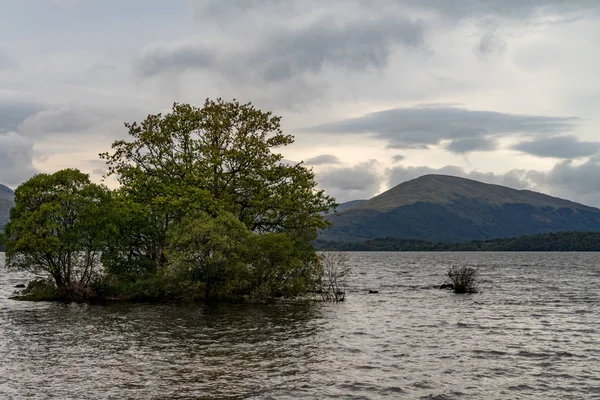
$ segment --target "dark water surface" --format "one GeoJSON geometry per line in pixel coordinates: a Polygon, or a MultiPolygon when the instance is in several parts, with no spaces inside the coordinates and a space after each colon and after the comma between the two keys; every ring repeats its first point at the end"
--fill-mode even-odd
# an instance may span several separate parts
{"type": "Polygon", "coordinates": [[[264,306],[231,306],[121,305],[96,306],[17,302],[7,299],[16,284],[25,282],[23,275],[6,272],[0,254],[0,399],[40,398],[75,399],[249,398],[266,399],[327,398],[460,399],[600,399],[600,253],[349,253],[353,274],[346,303],[337,305],[315,304],[283,304],[264,306]],[[442,283],[447,266],[468,265],[479,267],[484,292],[477,295],[457,295],[430,287],[442,283]],[[369,289],[379,290],[380,294],[367,294],[369,289]]]}

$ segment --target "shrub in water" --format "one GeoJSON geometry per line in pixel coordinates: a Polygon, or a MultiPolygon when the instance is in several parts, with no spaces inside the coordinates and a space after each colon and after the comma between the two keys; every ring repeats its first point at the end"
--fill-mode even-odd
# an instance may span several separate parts
{"type": "Polygon", "coordinates": [[[477,293],[476,280],[477,273],[477,269],[467,266],[457,267],[459,266],[453,266],[448,269],[447,274],[453,286],[455,293],[477,293]]]}

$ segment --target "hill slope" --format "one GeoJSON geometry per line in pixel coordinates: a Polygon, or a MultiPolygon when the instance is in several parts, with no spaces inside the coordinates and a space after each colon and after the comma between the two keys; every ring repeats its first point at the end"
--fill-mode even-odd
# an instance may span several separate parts
{"type": "Polygon", "coordinates": [[[0,230],[1,232],[4,226],[8,221],[9,215],[10,210],[14,204],[14,192],[9,188],[5,186],[0,184],[0,230]]]}
{"type": "Polygon", "coordinates": [[[369,200],[352,200],[354,201],[350,201],[339,204],[337,208],[336,212],[339,213],[348,209],[356,207],[361,205],[367,201],[369,200]]]}
{"type": "Polygon", "coordinates": [[[600,209],[587,206],[527,190],[518,190],[457,177],[438,175],[427,175],[399,185],[357,206],[327,217],[335,226],[322,234],[319,239],[338,241],[358,241],[377,238],[394,237],[435,241],[456,241],[487,240],[496,238],[513,237],[560,231],[600,231],[600,209]]]}

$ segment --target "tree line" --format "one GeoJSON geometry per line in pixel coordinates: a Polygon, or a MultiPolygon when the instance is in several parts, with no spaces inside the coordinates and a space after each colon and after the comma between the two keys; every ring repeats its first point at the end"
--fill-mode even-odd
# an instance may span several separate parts
{"type": "Polygon", "coordinates": [[[300,164],[287,164],[276,150],[292,144],[295,139],[282,131],[279,117],[239,102],[207,99],[202,108],[175,103],[170,113],[150,115],[141,122],[126,123],[129,139],[114,141],[111,151],[99,154],[109,167],[106,177],[115,176],[120,186],[114,190],[90,181],[89,176],[76,169],[66,169],[50,174],[38,174],[15,189],[15,204],[4,234],[8,268],[32,272],[47,278],[45,290],[53,292],[49,297],[72,300],[107,299],[143,300],[262,300],[280,296],[296,296],[318,289],[324,276],[323,263],[311,244],[319,230],[329,226],[322,216],[336,207],[335,200],[316,188],[313,172],[300,164]]]}
{"type": "Polygon", "coordinates": [[[315,240],[315,248],[322,250],[353,251],[600,251],[600,232],[566,231],[568,232],[557,232],[511,238],[501,238],[484,241],[458,242],[431,242],[423,240],[395,238],[391,237],[374,239],[360,242],[339,242],[315,240]]]}

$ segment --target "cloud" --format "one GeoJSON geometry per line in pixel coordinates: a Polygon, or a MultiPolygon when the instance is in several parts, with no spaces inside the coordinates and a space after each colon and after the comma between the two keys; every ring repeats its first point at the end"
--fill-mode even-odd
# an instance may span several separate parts
{"type": "Polygon", "coordinates": [[[34,157],[33,142],[30,140],[21,136],[15,132],[9,132],[0,134],[0,183],[14,188],[37,173],[37,171],[33,166],[32,161],[34,157]]]}
{"type": "Polygon", "coordinates": [[[338,157],[335,156],[330,154],[325,154],[310,158],[309,159],[305,161],[305,163],[311,165],[315,165],[338,164],[341,162],[338,157]]]}
{"type": "Polygon", "coordinates": [[[341,168],[330,168],[318,173],[316,178],[320,187],[324,188],[328,194],[333,196],[338,202],[342,202],[351,200],[369,198],[378,192],[381,182],[381,178],[377,171],[377,161],[371,160],[351,167],[341,168]]]}
{"type": "Polygon", "coordinates": [[[580,165],[576,165],[570,160],[566,160],[557,164],[554,168],[544,175],[543,183],[548,186],[558,189],[562,193],[590,196],[597,199],[596,205],[600,205],[600,160],[596,158],[588,161],[580,165]]]}
{"type": "Polygon", "coordinates": [[[448,165],[440,168],[432,168],[427,166],[409,167],[395,167],[388,169],[387,174],[389,178],[389,186],[393,187],[401,183],[429,174],[437,174],[455,176],[479,181],[492,184],[496,184],[518,189],[529,189],[538,186],[542,180],[538,172],[535,171],[516,169],[503,174],[497,174],[490,172],[466,171],[459,166],[448,165]]]}
{"type": "Polygon", "coordinates": [[[38,136],[49,133],[80,133],[101,122],[102,122],[102,116],[91,111],[75,107],[62,107],[56,109],[44,110],[27,118],[20,124],[18,129],[20,133],[26,136],[38,136]]]}
{"type": "Polygon", "coordinates": [[[503,0],[499,2],[495,0],[455,0],[451,1],[441,0],[387,0],[396,3],[433,11],[445,19],[449,20],[460,21],[467,19],[482,19],[490,17],[516,20],[529,19],[546,15],[554,15],[559,14],[566,15],[572,13],[585,12],[600,8],[599,4],[594,0],[573,0],[569,1],[559,0],[503,0]]]}
{"type": "Polygon", "coordinates": [[[387,170],[390,188],[404,182],[428,174],[438,174],[456,176],[492,184],[496,184],[517,189],[527,189],[574,201],[591,206],[600,207],[600,157],[595,157],[582,164],[576,164],[570,160],[561,161],[548,171],[539,171],[528,169],[516,169],[501,173],[497,173],[473,171],[467,171],[459,167],[450,165],[439,168],[433,168],[425,166],[413,167],[395,167],[387,170]]]}
{"type": "Polygon", "coordinates": [[[124,134],[123,121],[142,116],[139,110],[124,107],[117,109],[103,107],[70,105],[52,108],[48,108],[26,118],[23,122],[19,124],[17,130],[20,135],[42,139],[49,135],[58,134],[78,135],[82,134],[95,135],[101,130],[103,136],[115,137],[124,134]]]}
{"type": "Polygon", "coordinates": [[[400,154],[397,154],[392,157],[393,162],[396,163],[402,161],[406,159],[406,157],[400,154]]]}
{"type": "MultiPolygon", "coordinates": [[[[467,139],[478,139],[494,137],[501,135],[520,134],[536,136],[555,134],[572,130],[580,119],[573,117],[561,117],[521,115],[487,111],[477,111],[454,107],[433,105],[410,108],[397,108],[368,114],[362,117],[348,119],[302,129],[303,132],[342,134],[370,134],[388,142],[388,147],[395,148],[414,148],[418,146],[435,145],[446,139],[460,140],[467,139]]],[[[489,147],[489,143],[473,141],[459,143],[455,145],[459,150],[472,145],[484,145],[489,147]]]]}
{"type": "Polygon", "coordinates": [[[571,160],[565,160],[555,165],[550,171],[544,172],[535,172],[537,185],[553,195],[596,207],[600,207],[600,157],[593,157],[583,164],[576,164],[571,160]]]}
{"type": "Polygon", "coordinates": [[[447,150],[453,153],[460,154],[464,154],[477,151],[492,151],[496,149],[497,145],[495,141],[483,138],[471,138],[457,139],[450,142],[446,147],[447,150]]]}
{"type": "Polygon", "coordinates": [[[6,133],[10,131],[15,131],[22,122],[30,116],[35,114],[41,110],[43,106],[29,102],[16,102],[0,101],[0,133],[6,133]]]}
{"type": "Polygon", "coordinates": [[[314,74],[319,72],[326,66],[337,67],[357,71],[363,71],[370,67],[382,68],[388,64],[392,48],[398,45],[417,46],[422,42],[423,28],[421,23],[398,17],[387,17],[379,19],[360,19],[344,24],[333,24],[331,19],[318,21],[300,30],[290,30],[282,34],[271,36],[263,50],[252,57],[252,64],[261,68],[266,81],[276,81],[290,78],[295,75],[309,72],[314,74]]]}
{"type": "Polygon", "coordinates": [[[204,38],[179,42],[149,44],[142,51],[135,63],[135,69],[139,76],[150,77],[173,71],[179,72],[192,69],[211,71],[225,78],[246,81],[258,77],[264,82],[278,82],[309,74],[316,75],[327,67],[340,68],[352,71],[364,71],[370,67],[379,68],[385,67],[394,48],[400,45],[412,47],[420,45],[422,41],[423,27],[421,22],[399,17],[386,16],[381,18],[373,19],[364,18],[335,23],[333,18],[323,18],[301,26],[284,27],[276,25],[266,32],[254,35],[250,34],[244,40],[233,43],[220,43],[218,47],[209,45],[210,41],[204,38]]]}
{"type": "Polygon", "coordinates": [[[581,141],[573,136],[557,136],[555,137],[545,138],[537,140],[521,142],[511,148],[526,153],[540,157],[548,157],[568,159],[590,156],[594,155],[600,151],[600,142],[589,142],[581,141]]]}
{"type": "Polygon", "coordinates": [[[202,43],[196,43],[192,41],[186,41],[178,43],[156,43],[147,45],[142,51],[135,63],[135,70],[139,75],[147,77],[158,75],[165,72],[174,71],[182,72],[188,69],[202,69],[215,67],[217,62],[217,51],[208,47],[202,43]]]}
{"type": "Polygon", "coordinates": [[[13,58],[9,57],[0,47],[0,70],[12,68],[16,66],[17,64],[13,58]]]}
{"type": "MultiPolygon", "coordinates": [[[[461,21],[465,19],[492,17],[510,19],[526,19],[546,14],[560,13],[564,14],[597,9],[600,5],[594,0],[573,0],[569,1],[559,0],[504,0],[500,3],[496,0],[399,0],[382,0],[376,1],[352,0],[332,0],[330,4],[347,7],[357,5],[366,10],[371,9],[382,9],[386,10],[394,6],[399,10],[421,10],[433,12],[446,20],[461,21]]],[[[200,2],[199,14],[207,19],[212,19],[216,18],[224,21],[231,20],[232,16],[242,16],[267,10],[279,14],[298,9],[291,2],[280,0],[209,0],[200,2]]],[[[313,1],[304,0],[311,5],[319,4],[313,1]]]]}
{"type": "Polygon", "coordinates": [[[503,53],[506,49],[507,45],[506,42],[500,35],[497,31],[493,30],[489,30],[482,36],[480,40],[475,47],[475,53],[482,58],[486,58],[492,54],[497,53],[503,53]]]}

